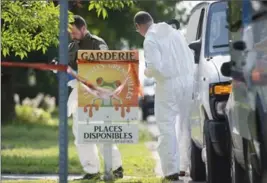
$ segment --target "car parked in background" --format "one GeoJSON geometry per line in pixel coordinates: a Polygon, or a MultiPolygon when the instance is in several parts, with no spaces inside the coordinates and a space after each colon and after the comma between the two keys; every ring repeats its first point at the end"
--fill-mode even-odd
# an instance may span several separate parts
{"type": "Polygon", "coordinates": [[[227,183],[231,182],[231,173],[230,169],[231,165],[229,149],[229,139],[226,135],[228,126],[224,113],[224,109],[230,93],[231,78],[222,75],[220,69],[222,64],[230,60],[229,52],[228,35],[227,23],[226,19],[227,5],[227,1],[206,1],[198,4],[192,9],[185,35],[190,47],[194,52],[196,69],[193,71],[195,75],[194,80],[194,90],[192,95],[193,105],[191,116],[192,138],[191,161],[190,174],[193,181],[207,181],[207,183],[227,183]]]}
{"type": "Polygon", "coordinates": [[[143,99],[141,96],[139,99],[139,105],[142,110],[142,120],[145,121],[146,121],[148,116],[153,115],[154,115],[154,108],[155,90],[155,80],[153,78],[149,78],[145,77],[143,83],[143,91],[144,95],[143,99]]]}
{"type": "Polygon", "coordinates": [[[229,124],[231,141],[232,161],[232,181],[235,183],[266,183],[267,180],[263,178],[267,170],[267,83],[267,9],[266,2],[262,1],[256,1],[245,0],[241,1],[229,1],[228,20],[228,25],[230,33],[230,43],[232,43],[230,51],[231,61],[223,64],[221,71],[226,76],[230,76],[233,78],[232,85],[232,92],[227,103],[226,112],[229,124]]]}

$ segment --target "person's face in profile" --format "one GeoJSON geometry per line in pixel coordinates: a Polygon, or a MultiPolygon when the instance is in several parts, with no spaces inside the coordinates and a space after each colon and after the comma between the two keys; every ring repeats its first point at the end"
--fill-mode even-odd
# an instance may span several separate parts
{"type": "Polygon", "coordinates": [[[145,36],[145,25],[143,25],[135,24],[136,29],[136,33],[137,31],[141,36],[145,36]]]}
{"type": "Polygon", "coordinates": [[[81,27],[81,29],[79,29],[74,25],[72,25],[71,28],[71,32],[70,34],[72,39],[75,40],[79,40],[83,39],[83,38],[85,34],[86,30],[85,26],[81,27]]]}

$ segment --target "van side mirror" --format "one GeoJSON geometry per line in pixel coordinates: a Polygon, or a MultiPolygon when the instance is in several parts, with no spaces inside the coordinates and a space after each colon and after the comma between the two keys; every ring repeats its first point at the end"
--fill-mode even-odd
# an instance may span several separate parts
{"type": "Polygon", "coordinates": [[[231,73],[232,61],[228,61],[230,62],[226,62],[222,64],[221,68],[221,72],[223,76],[230,77],[231,75],[231,73]]]}
{"type": "Polygon", "coordinates": [[[195,54],[194,56],[195,60],[195,63],[198,64],[199,63],[201,48],[201,41],[199,40],[192,42],[189,44],[189,48],[193,50],[195,54]]]}
{"type": "Polygon", "coordinates": [[[244,51],[246,48],[246,43],[245,42],[241,40],[242,41],[237,41],[233,43],[233,48],[236,50],[240,51],[244,51]]]}

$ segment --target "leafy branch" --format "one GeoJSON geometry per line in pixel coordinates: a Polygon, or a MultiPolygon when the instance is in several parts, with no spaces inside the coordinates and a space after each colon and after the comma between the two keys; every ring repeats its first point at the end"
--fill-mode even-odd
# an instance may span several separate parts
{"type": "Polygon", "coordinates": [[[109,18],[108,17],[107,9],[120,10],[124,8],[126,6],[131,7],[134,3],[134,1],[130,0],[126,1],[116,0],[91,0],[89,5],[88,10],[90,11],[94,9],[95,9],[98,17],[100,17],[101,14],[103,19],[109,18]]]}
{"type": "MultiPolygon", "coordinates": [[[[55,45],[56,47],[59,43],[58,37],[59,33],[59,6],[55,6],[54,2],[38,1],[26,1],[3,1],[1,5],[2,11],[1,10],[2,21],[2,25],[1,30],[2,38],[1,45],[2,49],[1,52],[4,57],[13,53],[18,56],[22,59],[27,56],[29,52],[41,50],[44,54],[49,47],[55,45]]],[[[122,10],[125,6],[129,6],[133,5],[133,1],[111,0],[91,0],[88,9],[90,11],[94,9],[99,18],[101,14],[104,19],[108,17],[107,9],[122,10]]],[[[73,14],[69,11],[69,22],[73,21],[73,14]]]]}

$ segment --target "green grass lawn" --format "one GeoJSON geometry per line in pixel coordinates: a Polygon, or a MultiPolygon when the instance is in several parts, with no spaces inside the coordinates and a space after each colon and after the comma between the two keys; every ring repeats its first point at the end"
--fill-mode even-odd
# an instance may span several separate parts
{"type": "MultiPolygon", "coordinates": [[[[14,123],[8,125],[2,126],[2,146],[1,159],[2,163],[1,168],[2,173],[27,174],[39,173],[46,174],[58,173],[58,125],[54,124],[53,125],[23,124],[18,124],[14,123]]],[[[145,177],[155,177],[154,170],[155,161],[148,150],[143,143],[151,138],[146,130],[140,130],[140,143],[136,144],[120,144],[119,148],[122,154],[123,160],[123,168],[124,166],[126,176],[145,177]]],[[[69,128],[69,165],[68,170],[70,174],[82,174],[84,173],[80,164],[73,141],[74,141],[71,128],[71,122],[69,128]]],[[[48,181],[32,181],[37,183],[50,182],[48,181]]],[[[16,183],[23,183],[23,181],[16,181],[16,183]]],[[[13,181],[4,181],[10,183],[13,181]]],[[[25,183],[30,181],[24,181],[25,183]]]]}

